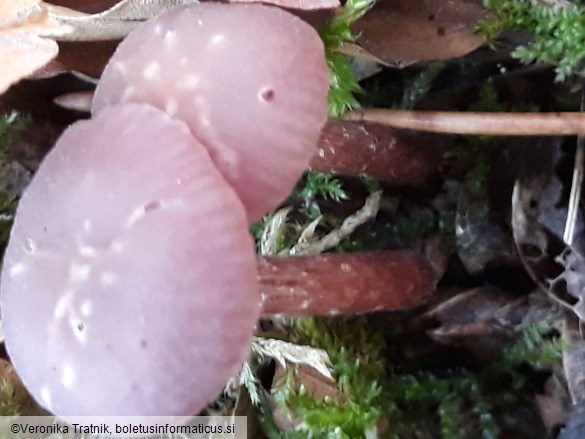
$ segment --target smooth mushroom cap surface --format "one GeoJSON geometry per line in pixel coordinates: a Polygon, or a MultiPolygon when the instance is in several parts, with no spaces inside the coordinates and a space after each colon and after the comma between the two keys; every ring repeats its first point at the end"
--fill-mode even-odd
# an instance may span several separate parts
{"type": "Polygon", "coordinates": [[[93,100],[92,113],[97,114],[109,105],[121,102],[138,102],[149,103],[186,122],[195,137],[208,149],[213,160],[228,182],[234,187],[247,211],[250,223],[256,221],[286,198],[314,154],[321,129],[326,121],[329,79],[322,42],[314,29],[299,18],[279,8],[256,4],[224,4],[209,2],[173,8],[139,27],[122,42],[103,73],[93,100]]]}
{"type": "Polygon", "coordinates": [[[215,398],[246,356],[259,312],[255,258],[244,209],[236,195],[215,168],[203,146],[193,139],[186,125],[148,105],[126,104],[103,109],[95,119],[77,123],[67,129],[41,166],[21,200],[5,257],[0,286],[2,316],[8,353],[25,386],[44,407],[60,416],[111,415],[193,415],[215,398]]]}

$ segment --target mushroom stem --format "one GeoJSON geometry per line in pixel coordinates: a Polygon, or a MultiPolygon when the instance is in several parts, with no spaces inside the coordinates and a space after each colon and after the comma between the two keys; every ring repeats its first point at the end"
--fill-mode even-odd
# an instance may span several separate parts
{"type": "Polygon", "coordinates": [[[435,144],[440,140],[436,138],[430,139],[419,136],[414,136],[410,133],[402,132],[378,123],[330,119],[322,131],[316,155],[312,159],[310,165],[312,169],[325,172],[330,172],[350,176],[368,175],[390,184],[419,186],[425,183],[431,176],[437,172],[437,167],[440,162],[440,157],[435,144]]]}
{"type": "Polygon", "coordinates": [[[544,136],[585,135],[585,113],[574,112],[540,113],[504,113],[470,112],[426,111],[412,111],[373,109],[350,112],[345,118],[349,120],[377,122],[397,128],[436,133],[472,135],[507,136],[544,136]]]}
{"type": "Polygon", "coordinates": [[[406,251],[386,251],[373,253],[324,254],[318,256],[266,257],[258,259],[258,268],[262,301],[262,315],[284,314],[290,316],[304,316],[350,314],[409,308],[423,304],[434,290],[437,280],[433,270],[426,260],[412,252],[406,251]]]}

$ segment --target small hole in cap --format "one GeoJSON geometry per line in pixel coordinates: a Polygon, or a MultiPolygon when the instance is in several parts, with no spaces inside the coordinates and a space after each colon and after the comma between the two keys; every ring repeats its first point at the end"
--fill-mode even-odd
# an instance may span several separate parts
{"type": "Polygon", "coordinates": [[[157,210],[161,207],[161,202],[157,200],[153,201],[152,201],[144,205],[144,212],[146,213],[157,210]]]}
{"type": "Polygon", "coordinates": [[[268,103],[272,102],[275,98],[275,91],[271,88],[266,88],[260,91],[260,98],[263,102],[268,103]]]}

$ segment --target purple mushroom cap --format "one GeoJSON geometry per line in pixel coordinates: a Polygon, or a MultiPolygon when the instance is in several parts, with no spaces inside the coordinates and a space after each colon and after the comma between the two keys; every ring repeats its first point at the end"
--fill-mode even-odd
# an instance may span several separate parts
{"type": "Polygon", "coordinates": [[[314,29],[297,17],[279,8],[256,4],[231,5],[209,2],[174,8],[139,27],[122,42],[103,73],[93,101],[93,114],[97,114],[109,105],[124,102],[148,103],[187,123],[193,135],[206,147],[219,170],[236,191],[245,207],[251,223],[285,199],[314,154],[321,129],[327,118],[328,71],[325,60],[323,44],[314,29]]]}
{"type": "Polygon", "coordinates": [[[27,388],[44,407],[60,416],[113,415],[193,415],[215,397],[246,356],[259,312],[255,257],[244,208],[233,190],[216,169],[203,146],[193,138],[187,126],[159,110],[144,104],[123,104],[103,109],[93,120],[76,123],[65,132],[41,166],[21,200],[5,257],[1,281],[1,308],[8,354],[27,388]]]}

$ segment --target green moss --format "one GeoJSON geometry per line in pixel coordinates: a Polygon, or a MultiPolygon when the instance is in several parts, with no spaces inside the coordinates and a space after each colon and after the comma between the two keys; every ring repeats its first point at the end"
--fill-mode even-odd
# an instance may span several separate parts
{"type": "MultiPolygon", "coordinates": [[[[384,378],[384,368],[382,358],[383,338],[369,327],[366,319],[362,317],[341,317],[337,318],[309,318],[296,320],[291,335],[291,341],[324,349],[328,354],[332,362],[340,397],[335,400],[327,399],[318,402],[302,388],[296,392],[292,377],[288,376],[286,382],[275,391],[273,398],[282,409],[290,412],[301,421],[293,432],[283,433],[273,429],[269,437],[290,438],[354,438],[367,437],[377,431],[377,423],[382,413],[381,389],[378,383],[384,378]]],[[[269,418],[266,422],[270,424],[269,418]]]]}
{"type": "Polygon", "coordinates": [[[16,112],[10,112],[12,113],[0,115],[0,164],[5,162],[8,149],[17,139],[20,133],[27,127],[30,122],[30,118],[29,117],[16,112]]]}
{"type": "Polygon", "coordinates": [[[16,209],[18,203],[18,199],[14,197],[11,197],[5,194],[0,193],[0,254],[1,256],[8,241],[13,220],[16,209]]]}
{"type": "Polygon", "coordinates": [[[403,92],[402,102],[399,107],[403,109],[413,109],[419,100],[423,98],[427,94],[431,87],[432,83],[435,79],[444,69],[448,63],[440,61],[441,62],[432,62],[410,81],[406,85],[403,92]]]}
{"type": "Polygon", "coordinates": [[[327,26],[319,31],[324,44],[330,75],[330,86],[328,98],[329,115],[335,117],[340,116],[349,110],[360,106],[354,94],[361,90],[350,68],[348,58],[337,51],[344,43],[355,41],[355,36],[351,30],[351,26],[370,9],[375,0],[348,0],[327,26]]]}
{"type": "Polygon", "coordinates": [[[506,413],[512,411],[521,404],[529,404],[533,397],[533,390],[530,385],[526,370],[523,366],[529,366],[534,369],[549,368],[560,360],[562,352],[562,343],[557,339],[549,339],[550,328],[545,325],[537,325],[524,331],[518,341],[504,350],[501,360],[489,364],[475,374],[464,369],[448,371],[439,377],[429,373],[423,373],[405,376],[395,375],[389,378],[382,387],[384,397],[394,402],[388,414],[389,424],[395,426],[394,434],[396,438],[405,438],[416,437],[414,431],[424,431],[442,439],[484,438],[498,438],[500,429],[495,420],[498,413],[506,413]]]}
{"type": "Polygon", "coordinates": [[[534,390],[528,380],[526,365],[539,369],[550,367],[559,361],[562,349],[561,341],[550,339],[550,329],[542,324],[526,329],[515,344],[504,350],[501,360],[494,362],[475,372],[464,369],[442,371],[440,376],[429,372],[404,375],[385,372],[383,358],[384,340],[380,334],[372,330],[364,317],[298,319],[291,336],[295,341],[325,349],[331,358],[341,398],[317,401],[302,388],[297,392],[291,373],[273,396],[278,406],[288,409],[299,422],[294,432],[282,433],[270,419],[270,410],[264,402],[265,423],[270,438],[358,438],[379,437],[378,426],[384,424],[388,426],[387,431],[381,436],[396,439],[435,437],[445,439],[462,439],[473,438],[496,439],[500,434],[500,428],[496,420],[500,414],[511,412],[523,404],[531,404],[534,390]]]}
{"type": "Polygon", "coordinates": [[[349,198],[347,193],[342,187],[341,181],[332,175],[315,171],[309,171],[297,186],[293,192],[292,197],[301,199],[304,206],[310,206],[318,197],[325,200],[329,199],[340,202],[349,198]]]}
{"type": "Polygon", "coordinates": [[[484,5],[493,13],[479,25],[479,31],[489,39],[496,38],[503,30],[516,30],[528,32],[533,35],[533,42],[517,47],[512,55],[523,62],[528,63],[536,62],[555,65],[556,81],[563,81],[573,74],[581,74],[585,73],[583,62],[585,55],[585,5],[565,0],[540,1],[536,0],[484,0],[484,5]]]}
{"type": "MultiPolygon", "coordinates": [[[[15,112],[8,114],[0,115],[0,178],[2,174],[1,169],[5,164],[8,159],[8,152],[9,148],[17,139],[20,134],[28,125],[30,121],[28,117],[15,112]]],[[[0,255],[1,257],[8,240],[14,215],[18,202],[17,198],[5,192],[1,181],[0,184],[0,255]]]]}
{"type": "Polygon", "coordinates": [[[8,381],[4,379],[0,384],[0,416],[15,416],[20,413],[20,409],[14,397],[14,388],[8,381]]]}

